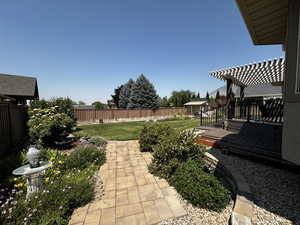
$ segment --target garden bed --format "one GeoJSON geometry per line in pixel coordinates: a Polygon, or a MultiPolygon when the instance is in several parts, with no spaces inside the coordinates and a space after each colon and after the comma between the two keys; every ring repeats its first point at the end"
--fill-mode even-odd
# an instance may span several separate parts
{"type": "MultiPolygon", "coordinates": [[[[52,167],[45,171],[44,178],[45,183],[40,191],[32,194],[26,200],[26,183],[23,177],[17,177],[9,180],[15,185],[14,189],[3,189],[11,195],[0,203],[1,207],[0,224],[5,224],[9,225],[18,224],[28,224],[32,225],[49,224],[68,224],[69,218],[75,208],[82,206],[89,202],[96,197],[101,199],[101,192],[94,192],[95,186],[101,187],[101,180],[94,174],[105,161],[105,149],[106,143],[103,139],[97,138],[86,138],[85,142],[70,151],[62,151],[50,149],[42,149],[42,159],[53,163],[52,167]]],[[[4,191],[0,189],[0,192],[4,191]]]]}

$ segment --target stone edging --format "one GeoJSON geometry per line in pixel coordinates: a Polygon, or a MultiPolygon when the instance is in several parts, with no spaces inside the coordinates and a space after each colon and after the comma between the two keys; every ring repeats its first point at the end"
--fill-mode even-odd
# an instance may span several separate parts
{"type": "Polygon", "coordinates": [[[212,167],[220,174],[226,177],[232,187],[232,190],[235,192],[236,196],[234,207],[231,215],[230,222],[231,225],[252,225],[252,219],[254,207],[253,198],[251,190],[243,175],[236,170],[227,165],[224,165],[216,158],[210,153],[206,152],[204,155],[206,162],[212,167]]]}

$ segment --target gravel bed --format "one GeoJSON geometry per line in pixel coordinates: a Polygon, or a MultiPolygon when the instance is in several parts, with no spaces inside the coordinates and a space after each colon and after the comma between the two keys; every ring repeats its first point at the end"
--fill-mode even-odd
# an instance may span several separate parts
{"type": "Polygon", "coordinates": [[[234,155],[226,155],[217,149],[211,149],[209,152],[221,161],[223,164],[231,166],[236,169],[237,169],[243,174],[251,189],[253,194],[255,206],[254,207],[254,214],[252,223],[255,225],[300,225],[300,174],[294,173],[289,170],[268,165],[264,163],[248,159],[234,155]]]}
{"type": "Polygon", "coordinates": [[[181,196],[177,196],[180,200],[182,206],[183,206],[187,213],[187,215],[182,217],[178,218],[164,220],[161,222],[157,224],[160,225],[228,225],[229,223],[230,216],[233,208],[234,203],[232,199],[225,209],[221,212],[220,213],[212,211],[205,209],[195,207],[191,204],[187,203],[181,196]]]}

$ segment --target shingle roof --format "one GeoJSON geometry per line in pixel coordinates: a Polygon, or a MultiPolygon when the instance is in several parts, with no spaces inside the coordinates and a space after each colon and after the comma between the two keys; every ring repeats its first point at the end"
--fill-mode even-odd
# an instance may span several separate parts
{"type": "Polygon", "coordinates": [[[32,98],[38,98],[38,89],[37,82],[36,78],[32,77],[28,77],[16,75],[0,74],[0,93],[1,95],[10,96],[27,97],[32,98]]]}
{"type": "MultiPolygon", "coordinates": [[[[244,96],[247,97],[265,97],[282,96],[283,91],[281,86],[274,86],[271,84],[258,84],[260,85],[246,87],[244,90],[244,96]]],[[[215,96],[218,90],[221,96],[222,95],[226,95],[226,85],[222,87],[217,89],[210,93],[210,96],[215,96]]],[[[237,98],[240,94],[240,88],[237,86],[233,86],[233,92],[237,98]]]]}

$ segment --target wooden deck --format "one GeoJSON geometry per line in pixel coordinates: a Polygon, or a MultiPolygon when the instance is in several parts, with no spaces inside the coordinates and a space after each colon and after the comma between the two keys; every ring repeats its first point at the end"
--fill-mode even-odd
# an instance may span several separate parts
{"type": "Polygon", "coordinates": [[[218,127],[204,126],[198,128],[203,131],[201,134],[200,138],[197,139],[198,142],[209,146],[221,148],[226,151],[243,155],[248,156],[252,156],[256,157],[270,160],[275,161],[282,161],[281,154],[281,148],[282,126],[266,124],[245,123],[237,130],[226,130],[218,127]]]}

